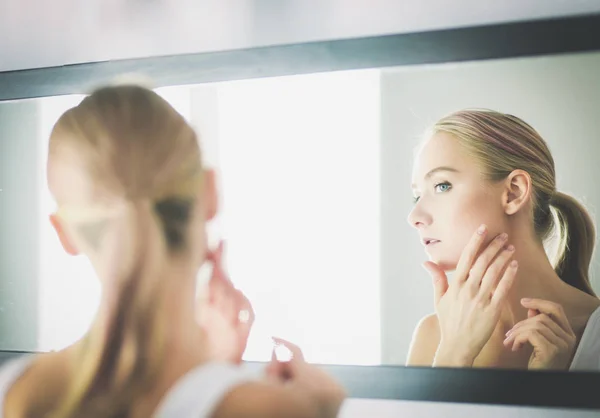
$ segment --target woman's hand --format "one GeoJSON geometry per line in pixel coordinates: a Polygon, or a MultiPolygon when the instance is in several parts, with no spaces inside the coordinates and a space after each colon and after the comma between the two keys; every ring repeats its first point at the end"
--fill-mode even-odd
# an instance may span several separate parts
{"type": "Polygon", "coordinates": [[[346,396],[346,393],[342,386],[321,369],[307,363],[304,359],[302,352],[299,347],[285,340],[278,338],[273,338],[276,345],[280,345],[285,347],[291,352],[292,356],[289,361],[282,362],[278,360],[275,354],[274,348],[271,361],[266,370],[267,378],[276,383],[283,384],[288,386],[297,393],[305,395],[308,399],[315,407],[319,417],[326,418],[330,418],[337,417],[341,406],[346,396]]]}
{"type": "Polygon", "coordinates": [[[544,369],[567,370],[569,367],[576,348],[577,340],[561,305],[549,301],[538,299],[523,299],[521,303],[528,311],[528,319],[519,322],[507,333],[507,337],[504,342],[505,347],[510,348],[514,351],[520,350],[527,344],[533,347],[533,352],[529,360],[528,369],[544,369]]]}
{"type": "Polygon", "coordinates": [[[208,253],[207,258],[213,265],[212,275],[208,284],[207,297],[199,302],[199,321],[207,336],[210,349],[210,359],[230,362],[240,364],[255,317],[254,311],[250,302],[242,292],[235,288],[223,269],[222,262],[223,242],[216,250],[208,253]]]}
{"type": "Polygon", "coordinates": [[[513,245],[506,246],[507,240],[506,234],[499,235],[479,254],[487,233],[487,228],[483,224],[473,236],[461,255],[452,283],[448,286],[448,280],[444,271],[433,262],[427,262],[424,266],[429,272],[434,280],[435,294],[435,306],[441,333],[440,344],[434,360],[433,366],[460,367],[471,367],[475,359],[491,336],[497,324],[508,293],[513,283],[518,267],[516,260],[511,260],[514,254],[513,245]]]}

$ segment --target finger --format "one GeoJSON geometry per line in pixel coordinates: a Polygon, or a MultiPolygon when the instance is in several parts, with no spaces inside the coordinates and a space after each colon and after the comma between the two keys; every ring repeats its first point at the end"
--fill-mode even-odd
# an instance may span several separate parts
{"type": "Polygon", "coordinates": [[[218,271],[214,271],[209,283],[208,292],[208,303],[221,313],[230,323],[237,323],[240,311],[239,307],[240,305],[239,298],[236,294],[236,290],[231,282],[222,278],[222,277],[218,271]]]}
{"type": "Polygon", "coordinates": [[[548,350],[550,346],[552,346],[551,342],[546,339],[541,333],[536,330],[530,330],[527,332],[522,333],[516,337],[512,347],[512,351],[517,351],[527,344],[529,344],[535,349],[540,351],[544,351],[548,350]]]}
{"type": "Polygon", "coordinates": [[[540,314],[541,313],[537,310],[533,309],[528,309],[528,318],[531,318],[536,316],[540,314]]]}
{"type": "Polygon", "coordinates": [[[296,360],[301,362],[305,362],[303,354],[300,348],[294,344],[288,341],[278,337],[272,337],[273,341],[277,344],[282,345],[289,349],[292,354],[292,360],[296,360]]]}
{"type": "Polygon", "coordinates": [[[265,369],[265,373],[268,378],[279,382],[283,380],[287,380],[291,376],[288,365],[284,362],[280,362],[277,358],[276,352],[274,347],[271,354],[271,360],[265,369]]]}
{"type": "Polygon", "coordinates": [[[507,234],[504,233],[499,235],[489,243],[487,247],[483,250],[474,263],[468,274],[467,281],[473,290],[479,290],[482,279],[494,260],[498,254],[504,247],[508,238],[507,234]]]}
{"type": "MultiPolygon", "coordinates": [[[[547,329],[555,335],[559,339],[567,343],[571,341],[571,336],[563,329],[551,318],[545,314],[540,314],[536,316],[520,322],[515,325],[506,335],[509,336],[522,328],[540,328],[547,329]]],[[[549,335],[548,339],[552,339],[549,335]]]]}
{"type": "Polygon", "coordinates": [[[517,340],[521,335],[531,335],[536,333],[541,335],[551,344],[562,349],[568,348],[568,342],[556,334],[548,327],[538,322],[529,322],[514,330],[505,340],[504,345],[506,346],[517,340]]]}
{"type": "Polygon", "coordinates": [[[549,316],[561,326],[569,335],[573,335],[573,331],[568,320],[564,311],[561,305],[550,301],[539,299],[524,298],[521,301],[522,306],[529,309],[535,309],[549,316]]]}
{"type": "Polygon", "coordinates": [[[489,298],[494,288],[498,283],[507,266],[514,254],[515,247],[510,245],[503,250],[487,269],[481,282],[480,290],[480,294],[482,297],[489,298]]]}
{"type": "Polygon", "coordinates": [[[436,264],[432,262],[427,262],[422,265],[430,275],[432,277],[434,289],[434,302],[436,307],[439,302],[448,289],[448,280],[445,272],[436,264]]]}
{"type": "Polygon", "coordinates": [[[242,292],[238,290],[236,290],[238,301],[238,309],[237,307],[238,315],[238,328],[240,332],[241,339],[247,339],[249,335],[254,322],[255,318],[254,312],[250,302],[242,292]]]}
{"type": "Polygon", "coordinates": [[[224,243],[220,242],[217,248],[212,252],[210,252],[207,258],[212,264],[212,284],[216,283],[227,282],[231,282],[231,281],[227,274],[223,265],[223,259],[224,243]]]}
{"type": "Polygon", "coordinates": [[[496,288],[492,297],[491,304],[495,309],[497,309],[502,306],[506,299],[513,285],[516,275],[518,268],[518,264],[517,260],[512,260],[504,273],[502,278],[498,284],[496,288]]]}
{"type": "Polygon", "coordinates": [[[222,262],[223,243],[221,242],[216,250],[212,252],[210,258],[213,265],[212,273],[208,285],[209,291],[214,291],[217,295],[221,295],[226,298],[230,299],[234,298],[233,292],[236,290],[232,282],[227,275],[223,267],[222,262]]]}
{"type": "Polygon", "coordinates": [[[513,351],[519,350],[525,343],[529,343],[534,349],[548,354],[548,352],[566,352],[570,348],[567,342],[557,337],[547,329],[541,328],[530,329],[522,333],[525,337],[526,341],[519,344],[515,342],[513,346],[513,351]]]}
{"type": "Polygon", "coordinates": [[[227,277],[225,272],[218,258],[217,260],[213,261],[212,271],[211,276],[209,280],[208,285],[209,290],[218,290],[222,291],[233,285],[231,283],[231,281],[227,277]]]}
{"type": "Polygon", "coordinates": [[[487,235],[487,225],[481,225],[473,235],[465,247],[457,264],[455,280],[458,284],[463,282],[468,278],[468,273],[476,259],[479,251],[487,235]]]}
{"type": "Polygon", "coordinates": [[[239,290],[235,290],[238,294],[238,296],[241,300],[240,305],[240,311],[247,311],[248,315],[248,317],[246,321],[245,322],[249,323],[253,323],[255,319],[255,313],[252,305],[250,301],[246,296],[244,293],[239,290]]]}
{"type": "Polygon", "coordinates": [[[218,244],[217,246],[218,247],[213,250],[207,250],[207,258],[211,260],[212,261],[214,261],[221,258],[222,256],[223,251],[224,247],[224,243],[221,239],[218,244]]]}
{"type": "Polygon", "coordinates": [[[224,243],[220,242],[216,250],[211,253],[210,259],[213,265],[213,270],[217,271],[223,278],[227,277],[225,270],[223,266],[223,259],[224,243]]]}

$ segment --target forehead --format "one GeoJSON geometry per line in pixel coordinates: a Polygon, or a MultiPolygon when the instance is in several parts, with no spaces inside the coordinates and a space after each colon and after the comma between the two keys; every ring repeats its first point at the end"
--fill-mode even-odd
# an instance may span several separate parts
{"type": "Polygon", "coordinates": [[[478,167],[473,158],[469,156],[465,150],[456,139],[451,134],[440,132],[431,136],[423,145],[416,156],[413,168],[413,182],[417,182],[423,180],[426,174],[430,171],[438,167],[451,167],[464,172],[479,172],[478,167]]]}

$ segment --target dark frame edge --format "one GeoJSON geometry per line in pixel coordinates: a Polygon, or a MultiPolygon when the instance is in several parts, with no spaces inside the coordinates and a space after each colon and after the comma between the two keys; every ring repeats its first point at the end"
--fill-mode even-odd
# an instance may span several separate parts
{"type": "Polygon", "coordinates": [[[153,80],[155,87],[160,87],[323,72],[482,60],[584,52],[600,50],[600,14],[515,22],[421,32],[252,48],[214,52],[86,63],[45,68],[0,72],[0,101],[72,94],[89,94],[94,87],[111,81],[120,74],[139,73],[153,80]]]}
{"type": "MultiPolygon", "coordinates": [[[[324,365],[318,366],[342,382],[351,398],[470,404],[592,410],[600,410],[600,397],[597,392],[600,385],[600,373],[590,372],[525,371],[493,369],[464,369],[388,366],[324,365]]],[[[258,362],[247,362],[248,368],[258,370],[265,364],[258,362]]]]}
{"type": "MultiPolygon", "coordinates": [[[[325,365],[318,366],[333,376],[347,389],[348,396],[352,398],[489,405],[495,405],[588,410],[600,410],[600,397],[598,393],[600,386],[600,373],[590,372],[519,371],[492,369],[460,369],[387,366],[325,365]]],[[[0,350],[0,363],[25,355],[40,354],[36,352],[0,350]]],[[[245,367],[252,372],[259,372],[267,365],[263,362],[245,362],[245,367]]]]}
{"type": "MultiPolygon", "coordinates": [[[[106,82],[123,73],[140,73],[151,78],[157,87],[334,71],[511,58],[596,51],[600,49],[600,14],[403,34],[205,53],[89,63],[0,73],[0,101],[72,94],[89,93],[92,87],[106,82]]],[[[323,369],[335,376],[347,389],[350,397],[361,398],[499,405],[592,409],[600,409],[600,373],[582,372],[536,372],[497,370],[417,368],[394,366],[347,366],[321,365],[323,369]]],[[[2,350],[0,354],[1,361],[32,352],[2,350]]],[[[248,362],[250,369],[264,367],[264,363],[248,362]]]]}

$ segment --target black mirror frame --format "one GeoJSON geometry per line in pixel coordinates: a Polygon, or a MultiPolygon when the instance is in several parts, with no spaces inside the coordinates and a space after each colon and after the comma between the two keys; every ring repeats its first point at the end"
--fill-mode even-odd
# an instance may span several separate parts
{"type": "MultiPolygon", "coordinates": [[[[206,53],[89,63],[48,68],[0,72],[0,101],[24,99],[71,94],[83,94],[123,73],[140,73],[151,78],[157,87],[323,72],[385,67],[472,61],[600,51],[600,14],[403,34],[206,53]]],[[[418,368],[394,366],[343,366],[323,365],[324,369],[336,376],[346,387],[351,397],[360,398],[571,408],[600,409],[600,373],[572,372],[539,372],[469,369],[418,368]]],[[[0,351],[0,362],[27,353],[23,352],[0,351]]],[[[262,363],[248,363],[249,367],[260,368],[262,363]]]]}

